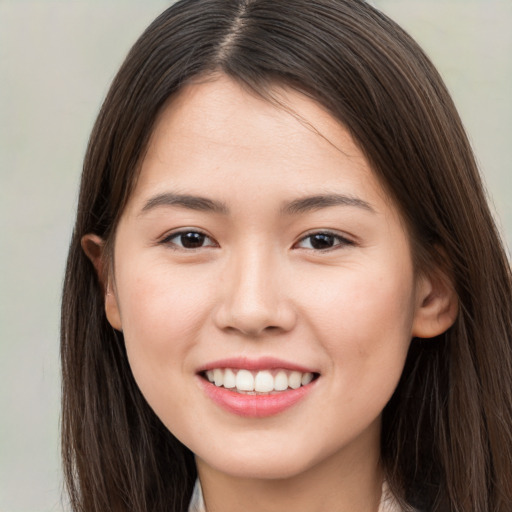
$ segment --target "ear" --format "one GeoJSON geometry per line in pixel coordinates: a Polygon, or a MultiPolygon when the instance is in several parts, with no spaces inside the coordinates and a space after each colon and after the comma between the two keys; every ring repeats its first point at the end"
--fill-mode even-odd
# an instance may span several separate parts
{"type": "Polygon", "coordinates": [[[443,272],[439,269],[437,269],[427,276],[423,275],[418,278],[416,294],[417,301],[412,333],[412,337],[425,338],[431,338],[439,335],[443,333],[451,327],[455,321],[458,313],[458,300],[452,280],[443,272]]]}
{"type": "Polygon", "coordinates": [[[81,247],[95,268],[102,291],[104,295],[105,307],[105,311],[107,319],[113,328],[122,331],[122,327],[120,313],[117,298],[107,266],[104,249],[105,245],[104,240],[96,234],[87,234],[82,237],[81,242],[81,247]]]}

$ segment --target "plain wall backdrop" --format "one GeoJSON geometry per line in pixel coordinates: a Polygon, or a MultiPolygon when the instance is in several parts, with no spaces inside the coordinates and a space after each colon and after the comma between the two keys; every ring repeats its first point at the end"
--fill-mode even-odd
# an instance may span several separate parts
{"type": "MultiPolygon", "coordinates": [[[[67,249],[73,223],[81,165],[89,133],[108,86],[129,48],[148,23],[172,2],[160,0],[0,0],[0,410],[0,512],[30,512],[66,510],[65,501],[61,503],[62,482],[59,455],[59,314],[61,288],[67,249]]],[[[454,97],[475,149],[504,237],[512,244],[512,122],[512,0],[373,0],[374,4],[397,21],[419,41],[438,67],[454,97]]]]}

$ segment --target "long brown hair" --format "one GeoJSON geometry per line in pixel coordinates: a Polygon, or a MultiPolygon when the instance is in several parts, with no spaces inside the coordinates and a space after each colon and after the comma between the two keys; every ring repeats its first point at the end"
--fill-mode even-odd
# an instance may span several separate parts
{"type": "Polygon", "coordinates": [[[63,382],[62,447],[66,480],[73,511],[186,511],[196,473],[192,454],[161,423],[139,392],[127,361],[122,333],[112,330],[105,317],[103,291],[92,266],[79,245],[82,236],[94,232],[111,245],[120,216],[134,184],[155,120],[166,101],[186,83],[199,76],[221,71],[267,98],[273,84],[289,86],[308,95],[328,109],[349,130],[401,212],[409,230],[417,269],[426,273],[439,266],[452,277],[461,309],[454,326],[433,340],[413,340],[401,381],[382,417],[382,461],[390,487],[403,506],[430,512],[510,512],[512,508],[512,283],[510,267],[491,216],[475,161],[456,109],[438,73],[417,44],[390,19],[361,0],[181,0],[158,17],[134,45],[111,86],[93,130],[84,163],[76,223],[70,248],[63,292],[61,345],[63,382]]]}

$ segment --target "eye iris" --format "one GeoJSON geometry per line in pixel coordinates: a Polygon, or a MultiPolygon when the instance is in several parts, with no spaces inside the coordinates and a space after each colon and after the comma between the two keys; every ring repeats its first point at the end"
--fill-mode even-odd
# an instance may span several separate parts
{"type": "Polygon", "coordinates": [[[180,235],[181,242],[183,247],[188,248],[195,248],[202,247],[205,239],[205,235],[201,233],[193,232],[189,232],[180,235]]]}
{"type": "Polygon", "coordinates": [[[335,238],[333,235],[325,234],[315,234],[310,237],[311,246],[315,249],[326,249],[330,248],[334,246],[335,238]]]}

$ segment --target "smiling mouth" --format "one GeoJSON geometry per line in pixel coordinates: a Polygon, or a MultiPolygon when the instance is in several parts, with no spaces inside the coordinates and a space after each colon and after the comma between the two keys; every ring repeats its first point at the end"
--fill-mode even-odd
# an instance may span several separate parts
{"type": "Polygon", "coordinates": [[[226,389],[236,393],[254,395],[265,395],[281,393],[290,390],[295,390],[310,383],[319,377],[319,374],[311,372],[304,372],[281,369],[250,371],[246,369],[226,368],[215,368],[200,373],[201,377],[217,387],[226,389]]]}

